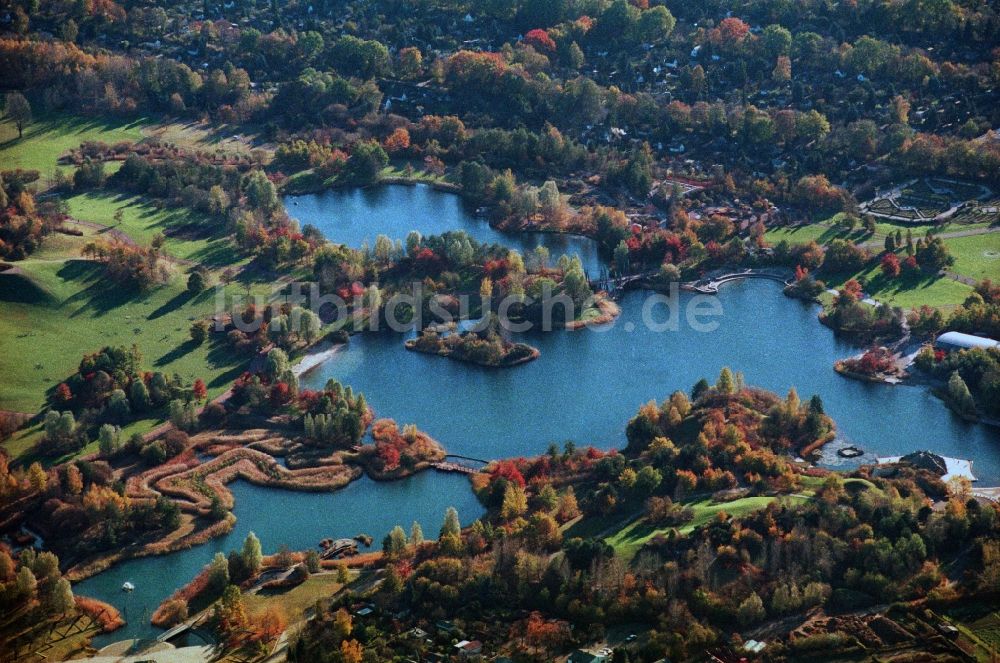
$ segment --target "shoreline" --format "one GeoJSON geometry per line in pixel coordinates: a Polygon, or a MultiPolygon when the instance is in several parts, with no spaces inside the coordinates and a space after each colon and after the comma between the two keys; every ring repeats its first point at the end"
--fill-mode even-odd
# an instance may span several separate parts
{"type": "Polygon", "coordinates": [[[566,330],[573,331],[611,323],[619,317],[621,313],[621,307],[605,293],[601,293],[595,300],[595,306],[599,313],[596,317],[585,320],[576,320],[563,324],[566,330]]]}
{"type": "Polygon", "coordinates": [[[336,343],[329,341],[324,341],[309,349],[291,368],[292,373],[299,378],[313,370],[330,358],[339,352],[342,348],[346,347],[347,343],[336,343]]]}

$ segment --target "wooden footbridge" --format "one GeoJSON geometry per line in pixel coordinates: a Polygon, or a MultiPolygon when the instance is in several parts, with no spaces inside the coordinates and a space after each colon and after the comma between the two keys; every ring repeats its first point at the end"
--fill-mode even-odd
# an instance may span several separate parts
{"type": "Polygon", "coordinates": [[[166,642],[190,630],[194,630],[203,625],[208,619],[208,614],[204,613],[190,618],[180,623],[168,630],[163,632],[157,636],[156,640],[160,642],[166,642]]]}
{"type": "Polygon", "coordinates": [[[446,472],[452,472],[470,475],[479,473],[490,461],[458,455],[447,455],[443,461],[432,463],[430,466],[439,471],[446,472]]]}

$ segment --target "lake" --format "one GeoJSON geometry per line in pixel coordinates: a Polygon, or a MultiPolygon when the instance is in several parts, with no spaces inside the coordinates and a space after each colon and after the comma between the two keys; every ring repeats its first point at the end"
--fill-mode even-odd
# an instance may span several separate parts
{"type": "MultiPolygon", "coordinates": [[[[402,334],[386,333],[353,336],[348,346],[300,378],[304,388],[319,388],[331,377],[362,391],[378,415],[417,425],[440,441],[449,452],[483,459],[540,454],[552,443],[620,447],[625,443],[625,424],[643,402],[688,389],[703,376],[713,381],[724,365],[743,372],[747,382],[783,394],[794,385],[803,400],[818,392],[843,437],[874,455],[899,455],[922,449],[975,461],[973,471],[984,485],[1000,483],[1000,430],[961,421],[923,387],[871,384],[840,377],[832,368],[833,361],[857,352],[817,322],[818,306],[783,297],[779,284],[760,279],[725,284],[717,299],[722,311],[715,331],[700,333],[682,322],[677,331],[653,332],[642,321],[648,292],[629,292],[621,301],[622,314],[614,324],[595,329],[518,335],[541,350],[541,358],[515,368],[495,370],[404,350],[402,334]]],[[[130,622],[124,630],[96,639],[99,644],[130,637],[156,636],[147,619],[156,606],[181,584],[191,579],[216,553],[237,549],[248,531],[255,531],[269,554],[283,544],[295,550],[315,547],[321,538],[371,534],[377,545],[392,526],[419,520],[428,536],[435,535],[447,506],[456,506],[465,524],[483,514],[464,476],[425,472],[404,481],[378,483],[364,478],[335,493],[304,493],[261,488],[240,482],[231,485],[238,521],[233,533],[196,548],[166,556],[128,561],[77,585],[74,591],[111,602],[123,610],[130,622]],[[137,585],[134,594],[123,594],[119,589],[126,580],[137,585]]],[[[291,215],[322,230],[330,240],[357,246],[381,233],[403,240],[411,228],[427,234],[462,228],[479,241],[501,243],[524,251],[545,243],[554,257],[564,252],[579,255],[593,275],[600,266],[594,242],[585,238],[537,233],[515,236],[501,234],[471,214],[458,197],[423,186],[392,186],[286,198],[291,215]]],[[[682,310],[696,296],[682,292],[677,302],[682,310]]],[[[666,308],[654,308],[654,319],[664,321],[666,308]]]]}
{"type": "Polygon", "coordinates": [[[413,521],[419,521],[427,538],[436,537],[447,507],[455,506],[464,525],[469,524],[484,512],[471,490],[466,476],[428,471],[400,481],[378,483],[364,476],[338,491],[325,493],[290,491],[256,486],[241,480],[228,485],[234,496],[237,521],[233,531],[199,546],[165,556],[145,557],[127,561],[73,586],[77,594],[99,598],[116,606],[129,623],[122,629],[93,639],[97,647],[128,638],[153,638],[161,631],[149,624],[149,618],[158,605],[181,585],[189,581],[219,552],[227,553],[240,548],[246,535],[252,531],[260,538],[265,553],[275,553],[283,544],[294,550],[315,549],[322,538],[349,538],[365,532],[374,538],[373,549],[381,549],[382,538],[398,523],[408,532],[413,521]],[[128,580],[137,587],[132,593],[122,592],[121,587],[128,580]]]}
{"type": "Polygon", "coordinates": [[[365,242],[372,247],[378,234],[383,234],[394,240],[404,241],[410,231],[417,230],[424,236],[440,234],[449,230],[463,230],[480,242],[501,244],[517,249],[524,255],[542,244],[548,249],[553,262],[562,254],[577,255],[591,278],[599,277],[601,263],[596,245],[590,238],[574,235],[539,232],[504,234],[494,229],[457,195],[436,190],[426,185],[408,186],[394,185],[360,189],[330,190],[322,193],[286,197],[284,201],[289,214],[303,225],[310,224],[321,230],[329,240],[358,248],[365,242]]]}
{"type": "MultiPolygon", "coordinates": [[[[386,333],[353,336],[348,346],[301,378],[303,388],[319,388],[331,377],[362,391],[378,415],[416,424],[441,442],[449,452],[484,459],[539,454],[551,443],[568,441],[608,448],[623,445],[625,425],[641,404],[651,399],[661,400],[677,389],[688,390],[702,376],[713,382],[724,365],[743,372],[747,383],[784,394],[794,385],[803,400],[819,393],[841,436],[877,456],[898,455],[925,448],[947,456],[975,459],[973,471],[984,485],[1000,482],[1000,430],[961,421],[924,387],[871,384],[842,377],[831,368],[835,360],[858,352],[817,322],[819,306],[783,297],[779,283],[748,279],[724,285],[717,299],[722,308],[717,330],[701,333],[682,323],[677,331],[653,332],[643,322],[643,307],[650,293],[630,291],[621,301],[622,314],[613,325],[591,330],[517,335],[541,350],[541,358],[512,369],[496,370],[404,350],[400,334],[386,333]]],[[[356,246],[380,233],[402,238],[413,227],[426,234],[460,227],[477,239],[519,248],[524,239],[496,232],[483,220],[470,216],[458,197],[423,186],[378,188],[287,198],[291,214],[323,231],[330,240],[356,246]]],[[[594,241],[576,236],[566,250],[596,259],[594,241]]],[[[697,295],[680,293],[681,311],[697,295]]],[[[653,309],[656,322],[666,319],[663,306],[653,309]]],[[[546,242],[561,237],[552,234],[540,236],[546,242]]]]}

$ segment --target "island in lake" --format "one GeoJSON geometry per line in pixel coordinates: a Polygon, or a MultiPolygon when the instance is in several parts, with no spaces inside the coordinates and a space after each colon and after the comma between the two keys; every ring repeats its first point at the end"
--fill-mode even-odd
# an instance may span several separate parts
{"type": "Polygon", "coordinates": [[[532,361],[540,356],[540,350],[526,343],[512,342],[502,336],[500,326],[496,316],[491,315],[490,320],[484,324],[480,322],[475,330],[461,332],[429,328],[421,331],[418,336],[405,342],[405,347],[410,350],[443,356],[453,359],[491,367],[509,367],[532,361]]]}

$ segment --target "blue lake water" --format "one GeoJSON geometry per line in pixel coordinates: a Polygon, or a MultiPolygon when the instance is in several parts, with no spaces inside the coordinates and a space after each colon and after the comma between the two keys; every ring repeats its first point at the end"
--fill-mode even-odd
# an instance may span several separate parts
{"type": "Polygon", "coordinates": [[[161,602],[200,571],[217,552],[227,553],[240,548],[246,535],[252,531],[260,538],[265,553],[275,553],[283,544],[294,550],[315,549],[322,538],[349,538],[364,533],[374,537],[374,549],[380,549],[382,537],[398,523],[408,531],[413,521],[418,521],[428,537],[436,536],[447,507],[455,506],[464,525],[481,516],[483,510],[469,488],[467,477],[433,472],[422,473],[401,481],[377,482],[364,477],[335,492],[325,493],[289,491],[260,487],[241,481],[228,485],[235,498],[236,524],[232,532],[196,547],[165,556],[139,558],[119,564],[74,586],[75,593],[99,598],[115,605],[127,620],[127,626],[111,634],[94,638],[97,646],[128,638],[155,637],[159,630],[148,624],[151,614],[161,602]],[[132,593],[122,592],[121,587],[127,580],[137,587],[132,593]]]}
{"type": "Polygon", "coordinates": [[[449,230],[463,230],[482,243],[497,243],[517,249],[524,254],[543,244],[549,251],[553,261],[563,254],[579,256],[585,269],[592,278],[598,278],[601,263],[595,243],[588,238],[574,235],[536,232],[505,234],[493,229],[455,194],[438,191],[426,185],[408,186],[397,185],[343,190],[332,190],[317,194],[285,197],[287,212],[303,225],[310,224],[320,229],[329,240],[357,248],[366,242],[373,247],[377,235],[383,234],[394,240],[404,241],[410,231],[417,230],[424,236],[440,234],[449,230]]]}
{"type": "MultiPolygon", "coordinates": [[[[642,323],[643,292],[628,293],[621,302],[622,316],[608,329],[521,335],[542,352],[538,360],[511,369],[491,370],[403,349],[400,334],[353,336],[347,347],[300,379],[304,388],[319,388],[331,377],[362,391],[378,415],[417,425],[442,442],[449,452],[485,459],[539,454],[552,442],[572,441],[607,448],[625,444],[625,425],[641,404],[653,398],[661,400],[677,389],[688,390],[702,376],[713,381],[724,365],[743,372],[747,383],[785,394],[793,385],[803,399],[818,393],[842,436],[875,455],[898,455],[927,448],[943,455],[975,459],[974,472],[987,485],[1000,481],[1000,430],[961,421],[924,387],[871,384],[843,378],[831,369],[835,359],[857,352],[816,322],[817,307],[783,297],[779,284],[760,280],[737,282],[724,286],[718,298],[723,310],[717,331],[700,333],[682,325],[678,332],[653,332],[642,323]]],[[[691,295],[681,294],[682,305],[690,301],[691,295]]]]}
{"type": "MultiPolygon", "coordinates": [[[[625,424],[643,402],[691,387],[701,377],[713,380],[724,365],[743,372],[748,383],[784,394],[793,385],[804,399],[818,392],[842,436],[874,455],[898,455],[925,448],[944,455],[974,459],[974,472],[984,484],[1000,482],[1000,430],[961,421],[924,387],[871,384],[843,378],[831,369],[835,360],[858,352],[817,322],[818,306],[783,297],[779,284],[759,279],[725,284],[717,299],[722,311],[716,331],[699,333],[683,322],[693,294],[679,294],[680,325],[677,331],[651,331],[642,319],[649,292],[628,292],[621,302],[622,314],[614,324],[600,329],[523,335],[522,339],[541,349],[541,358],[512,369],[494,370],[404,350],[399,334],[355,335],[346,348],[302,378],[303,387],[319,388],[331,377],[364,392],[378,415],[415,423],[443,443],[449,452],[487,459],[540,453],[553,441],[609,447],[623,445],[625,424]]],[[[460,227],[478,239],[519,248],[523,238],[499,233],[482,220],[470,216],[457,197],[425,187],[388,186],[369,190],[325,193],[285,199],[291,214],[323,231],[329,239],[356,246],[380,233],[401,238],[413,227],[425,234],[460,227]]],[[[568,250],[598,260],[593,241],[574,237],[568,250]]],[[[656,323],[667,319],[665,307],[651,308],[656,323]]],[[[541,235],[545,241],[562,238],[556,235],[541,235]]]]}
{"type": "MultiPolygon", "coordinates": [[[[677,389],[687,390],[701,377],[713,380],[724,365],[744,373],[746,382],[784,394],[793,385],[804,399],[818,392],[842,436],[874,455],[898,455],[921,449],[974,460],[973,471],[985,485],[1000,482],[1000,430],[961,421],[923,387],[874,385],[842,378],[831,369],[834,360],[857,352],[817,322],[818,307],[783,297],[777,283],[753,280],[726,284],[716,300],[723,311],[713,332],[697,332],[684,322],[682,314],[694,296],[682,292],[678,301],[682,320],[677,331],[655,332],[642,323],[648,293],[631,292],[621,300],[622,314],[614,324],[597,329],[522,336],[542,351],[540,359],[511,369],[493,370],[405,350],[399,333],[354,335],[347,347],[301,378],[304,387],[316,389],[332,377],[363,392],[378,415],[419,425],[453,453],[486,459],[535,454],[567,440],[606,448],[623,445],[626,421],[649,399],[661,400],[677,389]]],[[[427,472],[400,482],[377,483],[365,478],[336,493],[302,493],[261,488],[238,482],[232,485],[238,521],[233,533],[193,549],[167,556],[129,561],[77,585],[75,591],[111,602],[128,614],[129,626],[101,641],[156,635],[147,618],[162,600],[201,569],[216,552],[237,549],[248,531],[256,532],[268,553],[284,544],[294,549],[312,548],[323,537],[349,537],[364,532],[379,541],[392,526],[420,520],[427,535],[435,534],[447,506],[455,506],[466,524],[483,513],[464,477],[427,472]],[[119,589],[128,580],[138,587],[128,596],[119,589]]],[[[412,228],[426,235],[461,228],[480,241],[501,243],[526,251],[543,242],[553,255],[578,253],[593,275],[600,266],[595,245],[588,239],[548,234],[503,235],[472,215],[456,196],[424,187],[388,187],[287,198],[290,214],[321,229],[331,240],[357,246],[381,233],[402,240],[412,228]]],[[[654,321],[663,322],[668,312],[663,305],[653,308],[654,321]]]]}

